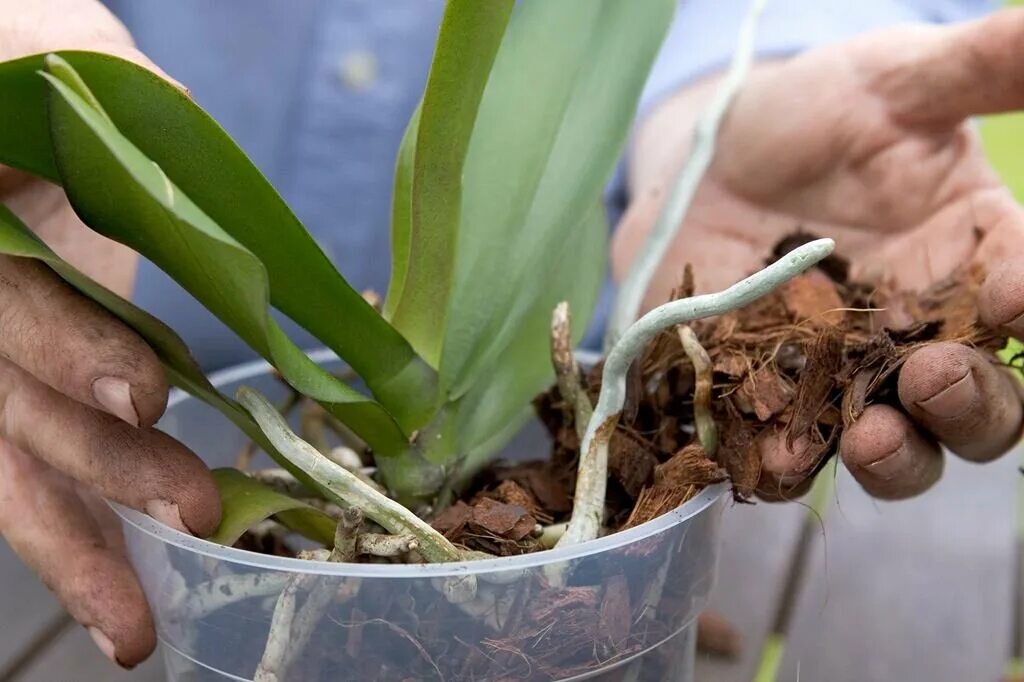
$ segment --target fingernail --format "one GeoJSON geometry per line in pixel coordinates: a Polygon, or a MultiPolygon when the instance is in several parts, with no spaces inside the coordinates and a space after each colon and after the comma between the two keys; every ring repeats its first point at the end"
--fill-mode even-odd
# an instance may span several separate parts
{"type": "Polygon", "coordinates": [[[88,627],[87,629],[94,642],[97,647],[108,659],[116,664],[120,665],[116,659],[115,648],[112,641],[96,627],[88,627]]]}
{"type": "Polygon", "coordinates": [[[178,505],[164,500],[151,500],[145,504],[145,511],[154,519],[161,522],[170,527],[185,533],[191,534],[191,532],[184,523],[179,511],[178,505]]]}
{"type": "Polygon", "coordinates": [[[919,407],[933,417],[945,419],[952,419],[965,413],[974,405],[978,395],[977,387],[972,373],[969,369],[964,376],[932,397],[917,403],[919,407]]]}
{"type": "Polygon", "coordinates": [[[865,465],[863,468],[879,479],[889,479],[898,476],[906,469],[909,452],[905,441],[891,454],[870,464],[865,465]]]}
{"type": "Polygon", "coordinates": [[[139,418],[133,403],[129,383],[123,379],[112,377],[102,377],[95,380],[92,385],[93,395],[97,402],[113,415],[134,426],[139,426],[139,418]]]}

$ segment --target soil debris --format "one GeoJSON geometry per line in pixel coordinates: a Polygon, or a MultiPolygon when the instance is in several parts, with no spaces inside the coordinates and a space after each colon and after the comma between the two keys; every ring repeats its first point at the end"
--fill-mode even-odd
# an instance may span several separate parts
{"type": "Polygon", "coordinates": [[[701,445],[692,443],[655,468],[653,485],[644,488],[623,528],[633,527],[657,517],[677,507],[708,485],[728,480],[728,472],[716,462],[709,459],[701,445]]]}
{"type": "Polygon", "coordinates": [[[433,527],[454,543],[474,550],[486,552],[500,556],[505,556],[524,553],[536,549],[536,543],[532,536],[538,520],[524,507],[514,504],[508,504],[486,496],[480,496],[471,505],[460,500],[440,513],[433,521],[433,527]]]}
{"type": "Polygon", "coordinates": [[[617,430],[612,436],[609,445],[609,473],[631,499],[636,499],[654,475],[658,462],[651,445],[641,440],[637,434],[617,430]]]}
{"type": "Polygon", "coordinates": [[[551,523],[552,517],[544,511],[535,496],[514,480],[508,479],[502,481],[492,489],[479,491],[470,504],[478,504],[482,498],[489,498],[510,505],[515,505],[524,509],[540,523],[551,523]]]}
{"type": "Polygon", "coordinates": [[[834,282],[821,271],[811,270],[807,275],[793,279],[784,286],[781,293],[785,306],[794,323],[803,323],[812,328],[823,329],[840,325],[845,317],[844,305],[834,282]]]}
{"type": "MultiPolygon", "coordinates": [[[[756,493],[771,499],[798,494],[834,453],[844,428],[853,423],[873,403],[897,404],[896,378],[904,360],[924,343],[955,340],[990,354],[1003,347],[1006,337],[983,327],[977,317],[976,297],[985,274],[976,266],[965,266],[923,292],[899,291],[886,284],[866,284],[850,280],[848,262],[832,256],[778,290],[739,311],[690,324],[711,361],[713,380],[712,408],[721,443],[712,460],[732,483],[734,498],[746,501],[756,493]],[[762,467],[759,444],[779,434],[800,456],[784,487],[762,467]]],[[[622,413],[613,442],[609,475],[623,494],[609,494],[607,518],[622,529],[655,517],[696,494],[704,484],[693,471],[694,484],[671,489],[657,484],[658,471],[679,464],[675,457],[696,442],[693,405],[694,369],[679,343],[676,330],[668,330],[653,341],[632,370],[629,382],[629,410],[622,413]]],[[[547,422],[556,441],[555,457],[566,461],[579,448],[575,436],[557,418],[547,422]]],[[[814,237],[800,231],[779,242],[774,258],[814,237]]],[[[600,391],[601,366],[590,369],[585,382],[592,398],[600,391]]],[[[685,296],[693,287],[684,283],[675,294],[685,296]]],[[[535,402],[539,406],[558,399],[550,395],[535,402]]],[[[692,271],[688,270],[685,280],[692,283],[692,271]]]]}

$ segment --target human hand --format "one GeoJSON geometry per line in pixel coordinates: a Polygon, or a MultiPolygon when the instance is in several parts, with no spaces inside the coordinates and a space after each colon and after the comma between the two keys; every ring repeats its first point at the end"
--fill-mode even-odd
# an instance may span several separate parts
{"type": "MultiPolygon", "coordinates": [[[[852,280],[891,282],[900,288],[918,290],[949,275],[959,265],[976,260],[990,273],[977,301],[982,322],[1012,334],[1024,335],[1024,257],[1017,255],[1024,240],[1024,213],[987,163],[968,116],[1024,108],[1024,82],[1018,66],[1024,39],[1024,10],[1006,10],[974,23],[948,27],[913,26],[881,31],[755,68],[728,114],[719,135],[716,156],[684,223],[655,277],[644,304],[649,308],[666,300],[684,262],[693,263],[698,291],[719,290],[763,266],[775,243],[798,229],[836,239],[839,253],[850,260],[852,280]]],[[[874,404],[843,434],[839,453],[852,474],[871,495],[897,499],[920,493],[937,480],[943,467],[938,442],[967,460],[986,461],[1001,455],[1019,439],[1023,412],[1016,382],[976,351],[960,344],[936,343],[912,353],[900,372],[898,390],[902,409],[874,404]]],[[[687,149],[691,128],[714,84],[703,83],[678,94],[651,113],[638,133],[630,173],[633,202],[614,236],[613,267],[617,276],[624,274],[661,207],[667,179],[673,177],[687,149]]],[[[760,441],[765,476],[799,478],[808,459],[790,451],[781,436],[760,441]]]]}
{"type": "MultiPolygon", "coordinates": [[[[101,496],[146,512],[174,528],[201,536],[214,531],[220,517],[219,499],[210,474],[199,458],[178,442],[151,427],[165,410],[169,389],[157,356],[138,335],[96,304],[78,294],[43,264],[27,259],[0,256],[0,532],[12,548],[54,593],[74,618],[88,629],[105,655],[128,668],[147,658],[156,644],[153,622],[143,594],[125,554],[119,523],[101,496]]],[[[126,29],[95,0],[0,0],[0,61],[56,49],[84,49],[114,54],[161,72],[134,48],[126,29]]],[[[60,188],[0,166],[0,199],[60,255],[109,288],[128,296],[134,276],[136,254],[88,230],[77,218],[60,188]]]]}

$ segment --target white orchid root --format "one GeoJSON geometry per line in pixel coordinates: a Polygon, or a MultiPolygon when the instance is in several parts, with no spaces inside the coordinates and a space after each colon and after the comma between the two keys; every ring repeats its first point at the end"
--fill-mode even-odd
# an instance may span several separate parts
{"type": "Polygon", "coordinates": [[[718,130],[726,112],[745,80],[754,60],[757,25],[766,0],[752,0],[740,30],[738,44],[728,71],[694,129],[692,150],[689,157],[677,176],[659,218],[620,286],[609,320],[605,341],[606,352],[615,344],[637,317],[645,294],[654,275],[685,216],[701,181],[712,161],[718,130]]]}
{"type": "Polygon", "coordinates": [[[767,294],[828,256],[835,249],[832,239],[819,239],[797,248],[762,270],[721,292],[697,296],[670,302],[649,312],[630,327],[607,355],[603,369],[601,392],[581,445],[573,512],[568,527],[556,546],[560,547],[587,541],[597,537],[601,527],[606,494],[609,440],[622,410],[626,395],[626,375],[633,362],[658,333],[673,326],[739,309],[767,294]]]}
{"type": "Polygon", "coordinates": [[[358,554],[358,536],[364,520],[362,511],[356,508],[349,508],[344,511],[338,521],[334,539],[334,546],[330,554],[330,560],[346,563],[351,563],[356,561],[358,554]]]}
{"type": "Polygon", "coordinates": [[[273,467],[254,471],[249,474],[251,478],[275,490],[291,497],[306,498],[314,495],[318,492],[311,489],[286,470],[282,468],[273,467]]]}
{"type": "MultiPolygon", "coordinates": [[[[237,400],[253,417],[277,451],[298,468],[306,472],[328,497],[342,505],[358,509],[393,535],[414,535],[418,542],[417,552],[428,562],[456,562],[462,560],[458,549],[442,535],[404,506],[368,485],[346,469],[321,453],[296,435],[281,415],[263,395],[249,387],[240,387],[236,395],[237,400]]],[[[476,581],[472,574],[446,580],[443,592],[448,600],[455,603],[472,599],[476,589],[476,581]]]]}
{"type": "Polygon", "coordinates": [[[568,302],[563,301],[556,306],[553,313],[551,325],[551,358],[560,395],[572,414],[577,435],[582,439],[593,409],[590,399],[581,386],[581,373],[573,352],[571,321],[571,315],[568,302]]]}
{"type": "MultiPolygon", "coordinates": [[[[275,604],[264,652],[253,679],[257,682],[279,682],[287,678],[286,673],[292,662],[301,654],[330,604],[344,603],[357,595],[361,581],[357,578],[348,578],[338,582],[336,576],[312,574],[296,574],[291,577],[275,604]],[[307,595],[301,606],[297,607],[298,597],[303,594],[307,595]]],[[[335,550],[328,555],[327,561],[338,561],[342,555],[335,550]]]]}
{"type": "Polygon", "coordinates": [[[718,442],[718,429],[713,416],[711,407],[712,391],[712,365],[709,355],[700,343],[691,327],[683,325],[677,328],[681,344],[694,369],[695,380],[693,404],[694,423],[698,440],[708,457],[713,458],[717,450],[718,442]]]}
{"type": "Polygon", "coordinates": [[[197,620],[224,607],[245,599],[261,597],[277,594],[288,581],[288,574],[276,573],[247,573],[221,576],[202,583],[183,593],[183,598],[177,610],[178,618],[184,622],[197,620]]]}
{"type": "Polygon", "coordinates": [[[418,549],[418,538],[413,535],[368,534],[359,535],[357,539],[357,550],[358,554],[389,558],[402,557],[418,549]]]}

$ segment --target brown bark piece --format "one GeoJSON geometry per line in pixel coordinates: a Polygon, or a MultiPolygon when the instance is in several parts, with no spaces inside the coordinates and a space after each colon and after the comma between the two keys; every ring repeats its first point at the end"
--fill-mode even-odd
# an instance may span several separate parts
{"type": "Polygon", "coordinates": [[[506,504],[515,505],[523,508],[542,523],[549,523],[553,518],[544,512],[535,496],[514,480],[507,479],[500,482],[496,488],[482,491],[476,495],[470,503],[475,506],[481,499],[490,498],[506,504]]]}
{"type": "Polygon", "coordinates": [[[643,488],[651,479],[658,461],[650,449],[642,443],[634,436],[617,429],[613,434],[609,446],[609,472],[621,485],[630,498],[635,499],[640,493],[643,488]]]}
{"type": "Polygon", "coordinates": [[[495,536],[516,541],[526,538],[533,530],[537,523],[535,518],[525,509],[517,505],[506,504],[489,498],[484,498],[471,508],[472,512],[468,520],[469,526],[476,530],[490,533],[495,536]]]}
{"type": "Polygon", "coordinates": [[[691,498],[700,490],[707,485],[727,480],[729,474],[715,462],[709,459],[701,446],[697,444],[691,444],[678,452],[666,462],[656,466],[653,485],[644,488],[638,497],[632,512],[622,528],[629,528],[646,522],[676,508],[691,498]]]}
{"type": "Polygon", "coordinates": [[[866,407],[868,391],[877,373],[874,369],[863,369],[856,373],[845,392],[843,397],[842,410],[844,426],[849,427],[860,417],[866,407]]]}
{"type": "Polygon", "coordinates": [[[833,326],[822,330],[812,343],[807,353],[808,362],[801,376],[792,416],[787,429],[787,442],[791,447],[798,437],[811,433],[812,427],[829,405],[829,395],[837,384],[837,376],[843,364],[844,333],[833,326]]]}
{"type": "Polygon", "coordinates": [[[654,473],[655,486],[681,488],[695,485],[702,486],[725,481],[728,473],[715,462],[708,458],[703,448],[698,444],[694,443],[682,449],[666,462],[657,466],[654,473]]]}
{"type": "Polygon", "coordinates": [[[453,542],[460,542],[474,509],[460,499],[439,514],[432,522],[432,527],[453,542]]]}
{"type": "Polygon", "coordinates": [[[749,411],[754,413],[758,420],[764,422],[781,413],[793,400],[795,391],[789,382],[776,371],[765,365],[755,372],[748,374],[737,392],[736,396],[749,411]]]}
{"type": "Polygon", "coordinates": [[[717,454],[718,460],[727,471],[733,486],[734,498],[741,501],[747,500],[754,495],[760,477],[762,465],[760,454],[754,445],[752,431],[747,428],[734,428],[723,433],[723,439],[717,454]]]}
{"type": "Polygon", "coordinates": [[[833,281],[821,271],[813,269],[790,280],[782,289],[782,296],[787,310],[792,316],[795,323],[803,323],[814,329],[820,329],[841,324],[846,316],[842,308],[846,307],[833,281]]]}
{"type": "Polygon", "coordinates": [[[551,462],[534,461],[498,469],[495,473],[499,481],[512,480],[532,495],[549,515],[555,516],[572,511],[571,491],[571,476],[576,475],[573,469],[564,467],[557,468],[558,459],[551,462]]]}
{"type": "Polygon", "coordinates": [[[613,652],[620,648],[629,636],[632,622],[629,587],[624,575],[615,575],[608,579],[601,604],[599,621],[600,633],[609,652],[613,652]]]}

